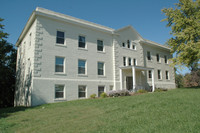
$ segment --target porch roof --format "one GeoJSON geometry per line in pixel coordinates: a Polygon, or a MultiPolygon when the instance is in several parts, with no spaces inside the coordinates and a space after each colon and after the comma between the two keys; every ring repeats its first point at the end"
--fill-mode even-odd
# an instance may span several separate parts
{"type": "Polygon", "coordinates": [[[137,70],[153,70],[154,68],[145,67],[141,66],[136,66],[130,65],[132,66],[123,66],[118,68],[125,70],[132,69],[133,67],[137,70]]]}

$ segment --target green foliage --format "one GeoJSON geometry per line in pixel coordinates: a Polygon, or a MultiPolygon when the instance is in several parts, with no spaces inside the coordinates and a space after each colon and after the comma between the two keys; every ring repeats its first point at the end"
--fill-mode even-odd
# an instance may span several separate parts
{"type": "Polygon", "coordinates": [[[90,98],[95,99],[96,98],[96,94],[92,94],[91,96],[90,94],[90,98]]]}
{"type": "Polygon", "coordinates": [[[181,74],[179,74],[175,73],[175,79],[176,87],[179,88],[183,87],[183,86],[184,82],[183,84],[184,80],[183,82],[184,78],[181,74]]]}
{"type": "Polygon", "coordinates": [[[192,71],[192,72],[185,75],[184,80],[184,87],[196,87],[200,86],[200,69],[196,69],[198,70],[192,71]]]}
{"type": "Polygon", "coordinates": [[[165,14],[167,18],[162,20],[162,21],[166,21],[168,22],[167,27],[171,27],[171,34],[174,36],[168,40],[168,44],[171,48],[171,53],[175,53],[176,56],[172,59],[173,63],[173,65],[175,65],[179,66],[184,65],[191,69],[192,70],[196,68],[197,68],[198,62],[200,58],[200,30],[200,0],[192,1],[194,0],[179,0],[179,3],[175,4],[176,8],[175,9],[171,8],[166,9],[165,7],[162,11],[165,14]]]}
{"type": "Polygon", "coordinates": [[[158,92],[169,91],[167,89],[161,88],[156,88],[154,92],[158,92]]]}
{"type": "Polygon", "coordinates": [[[101,93],[100,97],[102,98],[106,98],[107,96],[107,94],[105,93],[101,93]]]}
{"type": "Polygon", "coordinates": [[[147,93],[147,90],[143,89],[140,89],[136,92],[139,93],[147,93]]]}
{"type": "MultiPolygon", "coordinates": [[[[15,77],[16,59],[16,50],[12,44],[9,43],[4,39],[7,38],[8,34],[3,32],[4,27],[5,26],[0,23],[0,108],[2,107],[13,106],[14,100],[15,81],[15,77]]],[[[0,18],[0,22],[4,20],[0,18]]]]}

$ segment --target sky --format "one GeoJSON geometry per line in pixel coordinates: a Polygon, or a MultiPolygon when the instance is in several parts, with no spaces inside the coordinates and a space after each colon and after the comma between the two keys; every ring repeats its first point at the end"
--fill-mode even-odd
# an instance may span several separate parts
{"type": "MultiPolygon", "coordinates": [[[[166,27],[167,22],[161,22],[162,18],[163,19],[167,17],[160,11],[164,8],[174,7],[174,3],[178,3],[178,0],[1,0],[0,17],[4,19],[3,23],[5,26],[4,32],[10,33],[7,39],[8,42],[15,44],[23,29],[31,14],[37,7],[41,7],[78,18],[106,26],[111,28],[118,29],[128,25],[132,25],[143,38],[162,44],[165,44],[167,40],[171,37],[170,32],[171,29],[168,27],[166,27]]],[[[179,70],[180,73],[185,74],[189,69],[185,69],[183,70],[179,70]]]]}

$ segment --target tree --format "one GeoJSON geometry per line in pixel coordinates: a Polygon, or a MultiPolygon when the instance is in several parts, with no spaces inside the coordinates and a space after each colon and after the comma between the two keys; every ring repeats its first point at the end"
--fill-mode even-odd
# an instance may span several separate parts
{"type": "Polygon", "coordinates": [[[196,69],[198,70],[192,71],[192,72],[185,75],[184,80],[184,87],[196,87],[200,86],[200,69],[196,69]]]}
{"type": "Polygon", "coordinates": [[[200,61],[200,14],[200,0],[192,1],[194,0],[179,0],[179,3],[175,4],[175,9],[171,8],[165,8],[161,11],[167,16],[167,18],[162,20],[163,21],[167,21],[167,27],[171,27],[171,34],[174,36],[167,41],[169,42],[167,42],[171,49],[171,53],[176,55],[172,59],[173,63],[172,63],[175,67],[175,65],[179,66],[184,65],[190,69],[191,71],[196,70],[198,66],[198,62],[200,61]]]}
{"type": "Polygon", "coordinates": [[[176,87],[178,88],[182,88],[183,87],[183,83],[184,77],[180,74],[175,73],[175,79],[176,87]]]}
{"type": "MultiPolygon", "coordinates": [[[[13,45],[9,43],[5,40],[8,36],[8,34],[3,32],[4,27],[5,26],[0,23],[0,107],[4,107],[13,106],[14,102],[15,77],[16,59],[16,50],[13,45]]],[[[0,18],[0,22],[4,20],[0,18]]]]}

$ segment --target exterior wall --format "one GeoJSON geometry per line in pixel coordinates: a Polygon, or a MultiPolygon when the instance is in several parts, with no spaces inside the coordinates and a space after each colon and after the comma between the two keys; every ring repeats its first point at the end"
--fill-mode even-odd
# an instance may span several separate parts
{"type": "MultiPolygon", "coordinates": [[[[147,44],[142,44],[143,48],[144,58],[144,67],[147,67],[154,68],[155,86],[157,88],[175,88],[175,82],[174,71],[173,67],[169,66],[170,62],[168,59],[168,63],[167,65],[164,61],[164,57],[165,55],[169,58],[171,58],[170,51],[168,50],[162,49],[157,47],[151,46],[147,44]],[[150,51],[152,60],[148,60],[147,57],[147,51],[150,51]],[[162,70],[161,71],[162,80],[158,79],[158,70],[162,70]],[[167,80],[165,75],[165,71],[168,71],[169,73],[169,80],[167,80]],[[157,62],[156,54],[159,54],[161,62],[157,62]]],[[[147,78],[149,84],[151,84],[151,79],[147,78]]],[[[148,76],[148,73],[147,74],[148,76]]]]}
{"type": "Polygon", "coordinates": [[[35,45],[36,29],[36,21],[34,21],[30,28],[26,34],[26,35],[18,47],[17,52],[16,78],[16,87],[15,96],[15,100],[14,102],[15,106],[30,106],[31,104],[31,98],[32,82],[32,76],[34,65],[34,49],[35,45]],[[31,33],[31,37],[30,35],[31,33]]]}
{"type": "Polygon", "coordinates": [[[35,67],[34,71],[35,77],[34,75],[33,98],[32,96],[33,104],[31,105],[37,105],[41,103],[37,100],[42,98],[45,103],[55,102],[55,84],[65,84],[66,97],[62,100],[73,100],[78,98],[78,85],[86,85],[88,90],[87,97],[94,93],[98,93],[98,85],[105,85],[107,90],[109,87],[114,85],[113,78],[113,68],[112,39],[112,35],[105,33],[88,29],[67,23],[64,23],[41,17],[37,17],[37,23],[40,27],[39,29],[41,33],[38,39],[41,45],[40,44],[39,57],[35,59],[38,61],[37,70],[35,67]],[[65,57],[65,74],[59,74],[55,73],[55,56],[65,57]],[[83,59],[87,61],[86,66],[87,70],[86,75],[78,75],[78,59],[83,59]],[[65,32],[65,44],[63,45],[56,44],[56,36],[57,30],[65,32]],[[97,71],[97,64],[98,60],[105,63],[105,76],[98,76],[97,71]],[[87,49],[78,48],[78,35],[82,35],[86,37],[86,45],[87,49]],[[103,40],[105,52],[97,52],[97,39],[103,40]]]}
{"type": "MultiPolygon", "coordinates": [[[[158,88],[175,88],[174,69],[164,62],[164,55],[171,56],[168,50],[144,43],[141,43],[140,40],[144,40],[137,34],[137,32],[130,28],[126,28],[116,31],[114,34],[93,28],[87,28],[83,25],[79,25],[74,23],[66,22],[37,15],[31,27],[30,27],[18,48],[17,63],[17,78],[15,100],[15,106],[23,105],[26,106],[34,106],[46,103],[50,103],[62,101],[66,101],[78,99],[78,85],[86,85],[86,98],[89,98],[91,94],[98,94],[98,86],[105,86],[105,92],[109,91],[111,86],[116,90],[120,89],[120,69],[123,65],[123,57],[129,57],[137,60],[137,66],[152,68],[154,68],[155,74],[155,86],[158,88]],[[64,73],[61,74],[55,73],[55,60],[56,56],[65,57],[64,68],[64,73]],[[86,60],[86,75],[78,75],[78,59],[82,59],[86,60]],[[55,99],[55,85],[64,85],[64,99],[55,99]],[[57,31],[63,31],[65,34],[65,40],[64,45],[56,44],[56,37],[57,31]],[[97,61],[104,62],[105,66],[104,68],[105,76],[98,76],[97,65],[97,61]],[[86,49],[82,49],[78,47],[78,39],[79,35],[85,36],[86,40],[86,49]],[[101,52],[97,51],[97,40],[103,40],[105,51],[101,52]],[[122,47],[123,41],[127,46],[127,40],[130,40],[130,45],[134,44],[136,46],[136,50],[122,47]],[[157,71],[158,69],[162,71],[162,80],[158,80],[157,71]],[[152,61],[147,61],[147,51],[151,51],[152,61]],[[161,63],[157,63],[156,58],[156,53],[160,53],[161,63]],[[170,78],[166,81],[165,74],[165,70],[169,71],[170,78]],[[29,45],[30,39],[29,34],[31,33],[31,45],[29,45]]],[[[148,72],[146,71],[136,70],[136,85],[143,85],[146,87],[151,86],[151,79],[148,78],[148,72]]],[[[123,88],[124,90],[126,87],[126,76],[132,76],[132,69],[128,70],[123,70],[122,74],[123,88]]]]}

